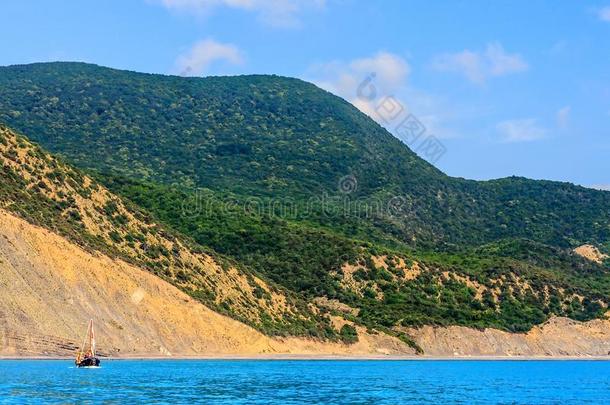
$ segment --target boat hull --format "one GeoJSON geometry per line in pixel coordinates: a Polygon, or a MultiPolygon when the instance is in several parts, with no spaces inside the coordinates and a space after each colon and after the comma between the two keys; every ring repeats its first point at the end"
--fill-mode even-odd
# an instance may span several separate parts
{"type": "Polygon", "coordinates": [[[95,357],[88,357],[76,364],[78,368],[91,367],[99,367],[100,363],[99,359],[95,357]]]}

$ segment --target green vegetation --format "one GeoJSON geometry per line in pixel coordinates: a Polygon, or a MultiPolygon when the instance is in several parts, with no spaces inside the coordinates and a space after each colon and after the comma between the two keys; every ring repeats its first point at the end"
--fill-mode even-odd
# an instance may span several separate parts
{"type": "MultiPolygon", "coordinates": [[[[481,182],[448,177],[422,159],[347,102],[303,81],[275,76],[188,78],[133,73],[78,63],[52,63],[0,68],[0,120],[22,131],[44,147],[86,171],[170,229],[237,262],[253,273],[288,290],[304,302],[323,295],[358,310],[351,320],[373,329],[392,331],[400,327],[455,324],[523,331],[555,314],[583,320],[601,316],[610,300],[610,263],[595,264],[570,253],[573,248],[588,242],[610,251],[610,193],[557,182],[535,181],[517,177],[481,182]],[[350,193],[342,193],[337,184],[347,174],[358,182],[350,193]],[[397,263],[403,259],[409,267],[417,261],[423,270],[414,277],[404,277],[409,269],[397,263]],[[346,262],[358,268],[351,276],[342,271],[346,262]],[[373,259],[386,256],[385,265],[379,268],[373,259]]],[[[316,335],[331,334],[322,320],[316,335]]],[[[106,206],[106,214],[119,223],[112,206],[106,206]]],[[[112,241],[120,243],[121,235],[111,234],[112,241]]],[[[349,329],[339,335],[349,341],[349,329]]],[[[78,221],[76,211],[66,217],[78,221]]],[[[281,334],[276,324],[267,328],[281,334]]],[[[409,336],[396,335],[408,343],[409,336]]],[[[28,215],[44,215],[31,210],[28,215]]]]}
{"type": "Polygon", "coordinates": [[[352,344],[357,342],[358,340],[358,336],[356,328],[354,326],[347,324],[346,324],[341,327],[340,332],[340,336],[343,342],[348,344],[352,344]]]}

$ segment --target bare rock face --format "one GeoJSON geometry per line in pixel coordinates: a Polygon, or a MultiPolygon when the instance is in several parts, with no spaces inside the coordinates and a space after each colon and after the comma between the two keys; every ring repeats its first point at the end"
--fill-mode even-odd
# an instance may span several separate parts
{"type": "Polygon", "coordinates": [[[606,319],[586,322],[580,322],[564,318],[555,317],[548,320],[545,324],[535,327],[527,333],[511,333],[494,329],[477,330],[465,327],[455,326],[439,328],[430,326],[407,331],[422,348],[426,355],[437,356],[594,356],[605,356],[610,355],[610,320],[606,319]]]}
{"type": "Polygon", "coordinates": [[[587,259],[597,263],[602,263],[608,256],[600,252],[598,248],[592,245],[585,244],[574,249],[575,253],[587,259]]]}
{"type": "Polygon", "coordinates": [[[89,317],[94,319],[101,354],[126,356],[133,355],[167,355],[173,353],[185,355],[207,352],[214,353],[258,353],[269,349],[270,339],[247,326],[210,310],[160,278],[120,260],[115,260],[100,254],[91,254],[57,235],[28,223],[0,210],[0,331],[0,355],[71,355],[82,340],[89,317]]]}

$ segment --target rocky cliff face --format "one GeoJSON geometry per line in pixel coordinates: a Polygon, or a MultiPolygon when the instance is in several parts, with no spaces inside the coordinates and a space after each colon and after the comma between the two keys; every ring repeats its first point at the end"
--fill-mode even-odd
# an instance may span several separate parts
{"type": "Polygon", "coordinates": [[[610,320],[606,319],[586,322],[580,322],[564,318],[552,318],[542,325],[535,327],[527,333],[510,333],[494,329],[479,330],[457,326],[438,328],[427,326],[420,329],[409,331],[426,354],[432,356],[551,356],[555,357],[568,356],[577,356],[581,357],[594,356],[610,356],[610,320]]]}
{"type": "Polygon", "coordinates": [[[160,355],[177,353],[185,355],[199,353],[257,353],[269,350],[269,339],[247,326],[210,310],[163,280],[126,262],[98,254],[89,253],[59,236],[28,223],[2,211],[0,215],[0,333],[0,353],[4,355],[68,355],[74,351],[85,331],[88,318],[94,318],[101,354],[119,356],[134,354],[160,355]]]}

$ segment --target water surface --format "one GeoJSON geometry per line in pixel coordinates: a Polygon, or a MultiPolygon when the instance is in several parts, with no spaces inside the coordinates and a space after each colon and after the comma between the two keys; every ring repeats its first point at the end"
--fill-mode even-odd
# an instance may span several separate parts
{"type": "Polygon", "coordinates": [[[141,360],[103,361],[100,369],[74,369],[70,361],[6,360],[0,362],[0,403],[71,403],[79,401],[92,402],[123,403],[129,402],[176,403],[203,402],[211,404],[261,404],[273,402],[284,404],[308,403],[347,404],[395,404],[408,402],[461,403],[610,403],[610,361],[347,361],[193,360],[165,360],[147,361],[141,360]]]}

